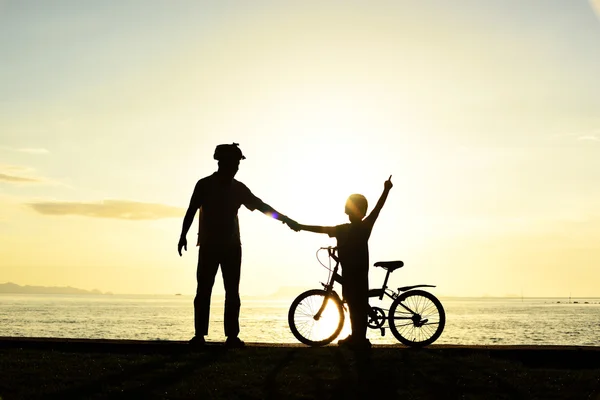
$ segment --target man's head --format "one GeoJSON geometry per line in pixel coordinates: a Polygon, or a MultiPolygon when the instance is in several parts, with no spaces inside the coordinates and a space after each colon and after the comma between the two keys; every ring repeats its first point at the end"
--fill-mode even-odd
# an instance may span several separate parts
{"type": "Polygon", "coordinates": [[[233,178],[237,172],[239,168],[240,160],[245,159],[245,157],[239,148],[237,142],[232,144],[222,144],[217,146],[215,150],[213,158],[218,161],[219,171],[220,172],[229,176],[233,178]]]}
{"type": "Polygon", "coordinates": [[[353,194],[348,197],[345,207],[345,212],[349,217],[350,221],[358,221],[362,220],[365,216],[368,208],[368,201],[363,195],[359,194],[353,194]]]}

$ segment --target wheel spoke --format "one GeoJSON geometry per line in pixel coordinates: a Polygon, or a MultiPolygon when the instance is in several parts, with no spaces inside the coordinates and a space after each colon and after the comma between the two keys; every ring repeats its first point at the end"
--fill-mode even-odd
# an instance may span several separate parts
{"type": "Polygon", "coordinates": [[[445,315],[440,303],[434,296],[427,292],[419,290],[414,290],[401,295],[391,306],[389,316],[389,322],[393,335],[404,344],[418,346],[430,344],[437,339],[443,330],[445,323],[445,315]],[[418,320],[412,320],[417,314],[421,318],[418,320]]]}
{"type": "Polygon", "coordinates": [[[331,342],[339,333],[342,327],[343,317],[343,312],[337,302],[332,298],[325,297],[325,292],[316,290],[304,294],[305,297],[295,301],[289,314],[289,322],[292,332],[298,340],[306,344],[313,345],[321,345],[331,342]],[[318,321],[314,318],[317,312],[322,309],[322,313],[318,321]]]}

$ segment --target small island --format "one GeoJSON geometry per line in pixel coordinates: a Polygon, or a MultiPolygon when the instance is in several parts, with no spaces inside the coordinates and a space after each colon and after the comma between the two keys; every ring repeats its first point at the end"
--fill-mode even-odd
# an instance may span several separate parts
{"type": "Polygon", "coordinates": [[[23,286],[10,282],[6,283],[0,284],[0,294],[63,294],[94,295],[111,295],[114,293],[108,292],[102,292],[96,289],[91,290],[87,290],[75,288],[69,286],[65,287],[32,286],[28,285],[23,286]]]}

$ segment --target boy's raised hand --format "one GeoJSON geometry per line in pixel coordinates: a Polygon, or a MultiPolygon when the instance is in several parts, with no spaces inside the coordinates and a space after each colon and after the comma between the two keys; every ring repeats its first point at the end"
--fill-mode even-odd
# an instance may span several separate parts
{"type": "Polygon", "coordinates": [[[393,186],[393,183],[391,181],[392,176],[391,174],[387,181],[384,182],[384,187],[386,190],[390,190],[393,186]]]}

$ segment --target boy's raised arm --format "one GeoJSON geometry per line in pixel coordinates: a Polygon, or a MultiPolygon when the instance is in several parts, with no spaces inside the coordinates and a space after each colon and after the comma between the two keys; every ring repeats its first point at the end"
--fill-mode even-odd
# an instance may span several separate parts
{"type": "Polygon", "coordinates": [[[384,182],[384,189],[376,205],[367,218],[370,222],[374,223],[378,216],[387,199],[389,192],[393,186],[391,179],[392,175],[391,174],[387,181],[384,182]]]}

